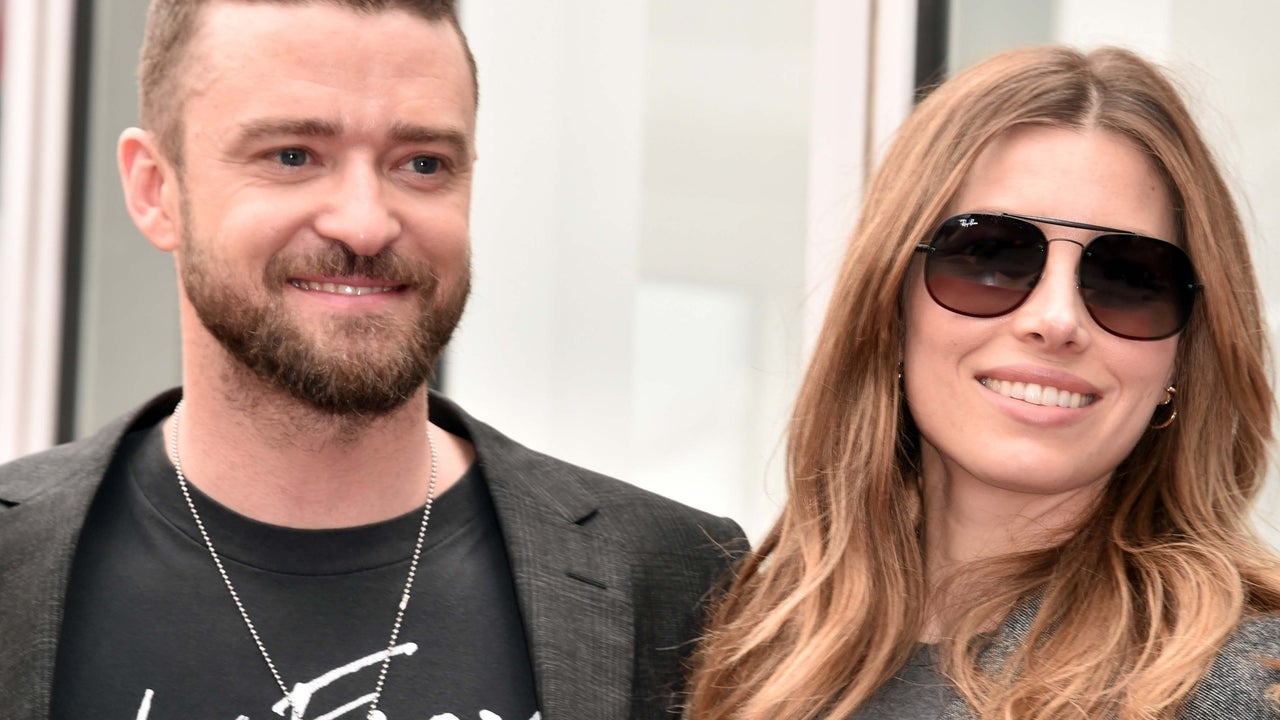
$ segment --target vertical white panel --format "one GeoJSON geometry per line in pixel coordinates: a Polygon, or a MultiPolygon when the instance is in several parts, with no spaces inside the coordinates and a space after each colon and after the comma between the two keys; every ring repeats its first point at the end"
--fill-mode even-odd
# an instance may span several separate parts
{"type": "Polygon", "coordinates": [[[797,0],[783,5],[762,0],[651,0],[649,13],[640,278],[634,346],[632,468],[627,479],[700,508],[737,519],[750,536],[760,538],[777,514],[784,469],[779,452],[802,364],[801,336],[805,265],[802,237],[807,209],[807,178],[813,91],[813,1],[797,0]]]}
{"type": "Polygon", "coordinates": [[[810,149],[808,230],[806,248],[805,346],[807,355],[817,336],[858,205],[868,167],[869,102],[870,92],[870,43],[872,35],[872,0],[817,0],[815,18],[815,68],[813,114],[810,149]]]}
{"type": "MultiPolygon", "coordinates": [[[[472,301],[447,361],[446,390],[472,411],[533,446],[721,514],[733,515],[758,534],[772,519],[777,505],[765,495],[800,368],[806,196],[812,97],[813,0],[784,5],[761,1],[557,0],[533,4],[496,1],[466,3],[463,21],[481,68],[480,151],[473,219],[475,281],[472,301]],[[696,432],[671,432],[700,417],[696,432]]],[[[850,68],[833,68],[832,83],[848,83],[850,68]]]]}
{"type": "Polygon", "coordinates": [[[917,35],[917,2],[879,2],[875,16],[875,50],[872,71],[873,91],[870,104],[870,115],[872,123],[870,157],[875,164],[881,159],[897,129],[912,110],[915,87],[915,63],[917,35]]]}
{"type": "Polygon", "coordinates": [[[755,353],[756,307],[749,293],[699,283],[647,283],[639,291],[633,404],[637,420],[635,443],[643,452],[630,479],[657,492],[738,520],[751,536],[760,538],[774,515],[756,503],[763,481],[755,432],[759,381],[748,360],[755,353]]]}
{"type": "Polygon", "coordinates": [[[473,225],[475,278],[473,298],[447,360],[449,393],[476,413],[536,447],[606,472],[624,472],[630,433],[630,367],[640,203],[646,0],[548,0],[541,2],[468,2],[463,22],[480,63],[481,111],[473,225]]]}
{"type": "Polygon", "coordinates": [[[819,0],[817,4],[814,113],[810,152],[809,219],[807,254],[806,351],[811,350],[824,315],[839,263],[853,227],[865,181],[913,105],[917,15],[915,2],[877,2],[873,0],[819,0]]]}
{"type": "Polygon", "coordinates": [[[72,70],[73,4],[70,0],[48,0],[7,4],[4,57],[3,118],[0,128],[0,248],[0,461],[49,446],[55,438],[62,315],[66,150],[72,70]]]}
{"type": "Polygon", "coordinates": [[[561,143],[558,98],[563,92],[559,69],[560,22],[561,3],[465,2],[463,24],[479,66],[480,100],[475,181],[472,212],[473,292],[459,330],[448,350],[446,372],[449,391],[472,411],[532,444],[542,443],[552,394],[551,376],[555,361],[552,318],[559,233],[558,218],[561,143]]]}
{"type": "Polygon", "coordinates": [[[28,403],[28,389],[24,381],[27,356],[27,294],[30,245],[31,201],[27,188],[35,153],[31,139],[36,133],[37,117],[20,109],[30,107],[37,83],[36,73],[19,70],[38,67],[40,12],[35,3],[19,3],[8,9],[4,41],[4,64],[6,68],[1,107],[6,109],[0,128],[0,157],[4,160],[0,174],[0,461],[16,456],[24,445],[22,424],[28,403]]]}

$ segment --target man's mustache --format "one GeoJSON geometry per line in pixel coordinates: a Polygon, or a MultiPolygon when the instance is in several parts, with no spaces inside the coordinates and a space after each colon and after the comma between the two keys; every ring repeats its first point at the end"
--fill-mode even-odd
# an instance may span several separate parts
{"type": "Polygon", "coordinates": [[[311,276],[342,277],[356,276],[373,280],[388,286],[408,286],[420,288],[432,288],[438,281],[437,275],[424,263],[409,261],[387,247],[373,256],[359,255],[342,243],[332,243],[325,250],[304,254],[278,255],[269,262],[265,270],[268,286],[278,286],[293,278],[311,276]]]}

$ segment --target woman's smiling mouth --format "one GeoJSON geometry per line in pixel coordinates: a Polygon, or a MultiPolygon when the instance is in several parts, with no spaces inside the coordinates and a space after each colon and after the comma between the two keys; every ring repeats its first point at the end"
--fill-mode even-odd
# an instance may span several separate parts
{"type": "Polygon", "coordinates": [[[979,382],[989,389],[1004,396],[1031,404],[1050,407],[1077,408],[1088,406],[1097,400],[1097,396],[1092,394],[1083,394],[1036,383],[1013,382],[986,377],[980,377],[979,382]]]}

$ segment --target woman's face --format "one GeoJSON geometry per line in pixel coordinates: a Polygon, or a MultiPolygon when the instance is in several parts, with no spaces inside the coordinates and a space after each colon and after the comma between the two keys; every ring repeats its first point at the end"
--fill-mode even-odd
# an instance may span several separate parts
{"type": "MultiPolygon", "coordinates": [[[[914,263],[905,294],[904,384],[910,409],[920,431],[925,484],[943,482],[949,493],[970,486],[985,498],[1092,497],[1140,439],[1172,378],[1178,336],[1156,341],[1136,341],[1115,336],[1098,326],[1087,312],[1075,283],[1082,247],[1070,242],[1050,242],[1044,273],[1025,303],[1006,315],[977,319],[952,312],[935,303],[925,288],[921,262],[914,263]],[[1018,382],[1081,394],[1081,407],[1050,406],[1015,397],[1018,382]]],[[[1122,136],[1103,130],[1076,131],[1032,126],[1008,131],[982,152],[948,209],[948,216],[969,212],[1017,213],[1105,226],[1171,241],[1177,237],[1168,190],[1150,162],[1122,136]]],[[[1100,232],[1042,224],[1046,237],[1087,243],[1100,232]]]]}

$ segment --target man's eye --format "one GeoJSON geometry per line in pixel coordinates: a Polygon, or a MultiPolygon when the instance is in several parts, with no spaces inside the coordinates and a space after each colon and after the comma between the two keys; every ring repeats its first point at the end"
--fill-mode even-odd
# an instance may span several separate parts
{"type": "Polygon", "coordinates": [[[286,148],[278,152],[278,160],[283,165],[291,167],[300,167],[306,165],[309,159],[308,151],[297,148],[286,148]]]}
{"type": "Polygon", "coordinates": [[[428,156],[416,156],[408,164],[411,170],[416,173],[426,175],[436,174],[441,168],[441,162],[439,158],[428,156]]]}

